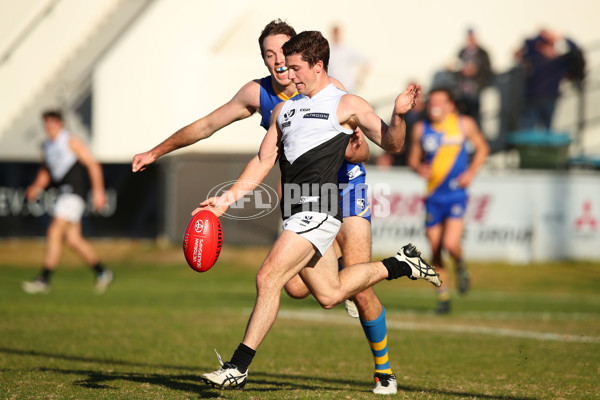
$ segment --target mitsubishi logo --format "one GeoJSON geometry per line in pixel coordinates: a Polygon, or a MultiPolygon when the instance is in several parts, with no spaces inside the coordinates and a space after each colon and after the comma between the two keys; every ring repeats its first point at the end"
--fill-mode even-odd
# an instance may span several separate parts
{"type": "Polygon", "coordinates": [[[575,227],[577,231],[581,231],[583,227],[587,225],[592,230],[596,231],[597,222],[592,213],[592,205],[590,200],[586,200],[583,205],[583,212],[580,217],[575,220],[575,227]]]}

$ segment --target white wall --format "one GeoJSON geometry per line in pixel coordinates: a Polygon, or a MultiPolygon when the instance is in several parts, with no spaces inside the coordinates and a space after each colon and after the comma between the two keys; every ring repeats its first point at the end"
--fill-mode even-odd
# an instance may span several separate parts
{"type": "MultiPolygon", "coordinates": [[[[366,54],[372,61],[373,67],[361,95],[371,101],[392,95],[404,87],[410,78],[428,84],[434,71],[452,60],[461,45],[467,26],[476,29],[481,42],[490,52],[495,69],[502,72],[513,63],[513,53],[525,37],[534,35],[542,25],[566,34],[585,46],[600,38],[595,20],[600,11],[598,0],[575,0],[567,2],[559,0],[504,1],[434,0],[416,2],[396,1],[334,1],[308,0],[301,2],[285,2],[269,0],[218,1],[176,0],[156,0],[134,27],[104,58],[98,66],[94,79],[94,150],[103,161],[128,161],[136,153],[150,148],[182,126],[204,115],[231,98],[244,82],[268,74],[259,56],[257,38],[264,25],[274,18],[283,18],[299,31],[316,29],[327,33],[334,20],[344,24],[347,41],[366,54]]],[[[258,116],[228,128],[203,143],[190,147],[187,151],[212,152],[255,151],[264,133],[259,126],[258,116]]]]}
{"type": "MultiPolygon", "coordinates": [[[[0,67],[0,135],[12,133],[6,131],[20,114],[52,80],[68,59],[81,48],[103,18],[115,8],[120,0],[97,0],[88,2],[77,0],[62,0],[57,2],[48,14],[24,39],[8,60],[0,67]]],[[[9,35],[12,39],[0,43],[4,52],[17,34],[24,29],[29,21],[35,18],[36,13],[41,11],[50,3],[30,0],[23,2],[4,0],[0,5],[1,21],[12,16],[16,20],[22,20],[24,23],[9,23],[13,34],[9,35]],[[32,7],[25,9],[23,5],[32,7]]],[[[48,106],[57,107],[56,103],[48,106]]]]}

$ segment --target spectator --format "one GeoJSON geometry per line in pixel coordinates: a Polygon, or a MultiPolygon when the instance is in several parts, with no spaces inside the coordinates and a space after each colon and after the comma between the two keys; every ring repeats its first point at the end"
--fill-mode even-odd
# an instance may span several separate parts
{"type": "Polygon", "coordinates": [[[524,89],[525,100],[522,124],[523,129],[534,129],[540,127],[550,131],[557,100],[560,95],[559,88],[561,81],[565,78],[577,81],[583,80],[584,61],[582,52],[573,41],[543,28],[536,37],[526,40],[522,48],[517,51],[516,55],[523,67],[525,76],[524,89]]]}
{"type": "Polygon", "coordinates": [[[474,118],[481,128],[480,115],[480,95],[482,90],[490,84],[493,76],[492,72],[490,59],[488,53],[478,43],[473,29],[467,30],[467,39],[465,47],[461,49],[458,55],[460,62],[460,67],[458,73],[458,105],[461,112],[474,118]]]}
{"type": "Polygon", "coordinates": [[[360,90],[369,71],[370,67],[368,58],[354,48],[342,42],[341,35],[341,26],[335,25],[332,29],[332,39],[330,42],[330,60],[328,70],[329,76],[336,78],[346,88],[348,93],[355,94],[360,90]]]}

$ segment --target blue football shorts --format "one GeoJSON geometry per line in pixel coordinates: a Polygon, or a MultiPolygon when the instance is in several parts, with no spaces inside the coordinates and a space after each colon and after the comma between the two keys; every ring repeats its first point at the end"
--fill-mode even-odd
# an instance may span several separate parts
{"type": "Polygon", "coordinates": [[[364,218],[371,223],[371,206],[368,197],[368,186],[364,181],[364,175],[361,179],[354,179],[347,183],[339,183],[340,197],[340,206],[342,214],[342,218],[353,216],[358,216],[364,218]]]}
{"type": "Polygon", "coordinates": [[[466,210],[467,198],[465,197],[456,198],[455,196],[450,198],[427,198],[425,201],[426,216],[425,225],[428,228],[441,223],[450,218],[462,218],[466,210]]]}

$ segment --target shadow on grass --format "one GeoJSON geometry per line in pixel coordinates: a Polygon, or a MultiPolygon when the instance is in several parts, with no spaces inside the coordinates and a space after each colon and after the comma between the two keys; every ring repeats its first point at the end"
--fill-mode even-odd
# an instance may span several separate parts
{"type": "Polygon", "coordinates": [[[178,366],[170,365],[165,365],[149,363],[133,362],[123,360],[105,359],[61,354],[32,350],[26,350],[12,349],[0,347],[0,353],[13,354],[17,355],[42,357],[60,359],[69,361],[86,362],[94,363],[126,366],[147,367],[184,370],[197,371],[197,367],[178,366]]]}
{"type": "Polygon", "coordinates": [[[199,380],[198,375],[184,375],[176,374],[172,375],[166,374],[114,372],[106,372],[82,369],[39,368],[37,371],[55,373],[66,375],[83,375],[88,377],[73,381],[74,385],[89,389],[118,389],[110,382],[120,381],[124,381],[141,384],[147,384],[155,386],[160,386],[170,390],[199,394],[203,398],[215,398],[219,397],[219,393],[215,391],[210,387],[198,382],[199,380]]]}
{"type": "MultiPolygon", "coordinates": [[[[122,381],[159,386],[173,390],[198,394],[203,398],[220,398],[220,390],[206,385],[200,382],[200,371],[209,371],[215,367],[198,366],[192,367],[146,363],[139,363],[121,360],[110,360],[60,354],[30,350],[9,349],[0,347],[0,353],[52,358],[80,362],[128,366],[188,370],[196,372],[195,374],[165,374],[122,372],[109,372],[81,369],[39,368],[38,371],[71,375],[82,375],[88,377],[73,381],[74,385],[92,389],[117,389],[109,382],[122,381]]],[[[347,391],[370,392],[370,388],[358,389],[364,385],[353,380],[349,380],[321,377],[317,375],[313,376],[305,376],[289,374],[278,374],[253,371],[249,384],[244,392],[252,393],[297,390],[333,392],[347,391]]],[[[537,400],[533,397],[527,397],[480,394],[472,392],[433,389],[399,385],[399,391],[428,393],[432,395],[450,395],[459,397],[495,400],[537,400]]]]}

